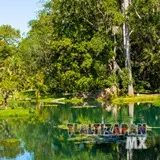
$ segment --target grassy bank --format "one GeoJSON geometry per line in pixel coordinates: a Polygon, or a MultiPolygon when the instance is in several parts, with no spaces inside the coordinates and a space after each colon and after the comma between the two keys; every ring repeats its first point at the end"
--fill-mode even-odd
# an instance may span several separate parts
{"type": "Polygon", "coordinates": [[[28,109],[1,109],[0,112],[0,119],[6,118],[9,117],[7,118],[12,117],[24,117],[29,116],[33,114],[35,114],[35,112],[32,112],[28,109]]]}
{"type": "Polygon", "coordinates": [[[160,101],[160,95],[139,95],[141,96],[127,97],[121,97],[113,99],[112,98],[112,103],[116,104],[131,103],[135,103],[139,102],[144,103],[152,103],[158,101],[160,101]]]}
{"type": "Polygon", "coordinates": [[[7,139],[0,141],[0,146],[7,147],[16,147],[20,146],[20,140],[16,139],[12,139],[14,138],[11,139],[7,139]]]}
{"type": "Polygon", "coordinates": [[[83,103],[84,99],[83,101],[83,98],[73,98],[69,99],[64,99],[63,102],[68,103],[75,103],[73,104],[83,103]]]}

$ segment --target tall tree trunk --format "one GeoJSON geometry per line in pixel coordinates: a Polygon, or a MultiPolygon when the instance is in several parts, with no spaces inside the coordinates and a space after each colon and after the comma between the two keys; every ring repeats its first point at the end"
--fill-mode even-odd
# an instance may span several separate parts
{"type": "MultiPolygon", "coordinates": [[[[116,34],[118,33],[118,29],[119,27],[118,26],[114,26],[112,29],[114,41],[114,51],[115,55],[116,55],[117,49],[117,45],[116,34]]],[[[115,74],[116,74],[117,70],[119,72],[121,70],[119,66],[116,61],[116,56],[114,56],[113,55],[112,66],[112,73],[115,74]]],[[[113,85],[111,87],[112,93],[113,91],[113,96],[116,97],[117,97],[118,93],[118,88],[116,84],[118,82],[115,81],[113,85]]]]}
{"type": "MultiPolygon", "coordinates": [[[[128,74],[129,83],[128,88],[128,95],[130,96],[134,96],[134,91],[132,79],[132,72],[131,65],[130,50],[130,42],[129,31],[130,33],[129,29],[129,25],[125,22],[124,21],[123,28],[123,40],[124,46],[125,62],[125,66],[128,70],[129,71],[128,74]]],[[[125,12],[128,7],[130,3],[130,0],[124,0],[122,6],[123,14],[125,15],[126,13],[125,12]]]]}

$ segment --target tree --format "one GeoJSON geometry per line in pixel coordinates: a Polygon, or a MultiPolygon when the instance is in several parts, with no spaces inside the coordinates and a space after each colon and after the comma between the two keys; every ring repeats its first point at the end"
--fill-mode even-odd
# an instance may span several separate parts
{"type": "Polygon", "coordinates": [[[50,48],[52,36],[52,28],[50,22],[51,24],[51,17],[42,12],[40,15],[39,20],[30,21],[30,23],[29,23],[32,28],[30,32],[29,31],[27,37],[23,39],[19,46],[19,56],[21,60],[22,63],[21,68],[24,72],[23,76],[25,81],[24,84],[24,89],[31,89],[35,90],[36,100],[38,103],[41,93],[46,91],[47,89],[47,85],[46,87],[45,82],[46,78],[45,77],[48,72],[48,68],[50,67],[51,57],[51,52],[50,48]]]}
{"type": "Polygon", "coordinates": [[[153,92],[158,92],[158,91],[160,87],[159,83],[160,79],[159,73],[160,65],[159,66],[160,47],[159,42],[160,44],[160,37],[159,30],[160,26],[159,5],[159,1],[157,0],[149,0],[145,2],[141,0],[140,1],[134,0],[130,6],[128,12],[129,12],[128,16],[130,17],[129,20],[130,27],[132,32],[131,37],[131,53],[133,68],[133,75],[135,82],[135,89],[141,92],[145,92],[149,90],[153,92]]]}
{"type": "Polygon", "coordinates": [[[7,103],[7,99],[8,99],[10,94],[17,89],[18,85],[18,80],[17,78],[18,74],[17,70],[18,64],[15,63],[18,61],[14,61],[14,55],[16,54],[17,50],[18,41],[20,38],[20,34],[19,30],[17,30],[8,25],[3,25],[1,26],[0,27],[0,63],[1,61],[0,68],[0,90],[3,95],[4,100],[4,104],[6,107],[7,103]]]}
{"type": "MultiPolygon", "coordinates": [[[[114,40],[114,36],[112,30],[113,26],[117,25],[121,25],[123,21],[123,17],[118,2],[114,0],[110,1],[109,0],[105,1],[89,1],[91,0],[85,1],[82,0],[78,1],[74,0],[65,2],[67,1],[51,1],[49,6],[50,6],[49,12],[45,13],[45,17],[52,17],[52,23],[50,23],[54,36],[50,37],[51,63],[47,69],[48,70],[47,77],[50,86],[64,90],[68,90],[71,92],[84,92],[91,91],[99,89],[103,89],[106,87],[110,87],[113,85],[118,85],[116,79],[111,77],[116,77],[116,71],[118,65],[116,61],[116,54],[114,48],[118,45],[114,40]]],[[[36,24],[40,25],[42,21],[42,14],[39,19],[36,24]]],[[[45,37],[41,35],[43,38],[45,37]]],[[[34,24],[33,29],[34,31],[34,24]]]]}
{"type": "Polygon", "coordinates": [[[143,0],[134,0],[132,4],[127,0],[123,1],[123,8],[121,8],[121,2],[117,0],[67,0],[58,0],[54,1],[50,0],[44,4],[44,9],[39,12],[36,20],[32,20],[29,24],[31,28],[27,35],[18,45],[17,40],[17,32],[8,27],[3,26],[0,30],[1,38],[0,42],[1,70],[3,74],[3,82],[9,80],[13,83],[17,78],[19,83],[12,88],[20,88],[29,89],[34,88],[37,92],[37,98],[42,91],[43,86],[47,86],[50,93],[57,91],[76,93],[84,95],[109,88],[120,89],[122,93],[126,93],[128,88],[128,95],[134,95],[133,82],[136,82],[135,91],[146,89],[152,89],[158,92],[160,78],[159,73],[159,31],[159,12],[158,1],[148,0],[145,5],[143,0]],[[12,76],[16,73],[19,77],[12,76]],[[123,32],[119,29],[123,26],[123,32]],[[19,62],[13,63],[15,59],[19,62]],[[5,29],[8,33],[4,34],[5,29]],[[13,65],[11,66],[11,60],[13,65]],[[8,76],[11,78],[6,78],[8,76]]]}
{"type": "MultiPolygon", "coordinates": [[[[133,84],[132,75],[131,63],[130,48],[130,33],[129,24],[126,23],[128,22],[124,22],[123,25],[123,34],[124,46],[125,62],[125,66],[128,70],[128,76],[129,80],[128,89],[128,94],[129,96],[133,96],[134,94],[133,84]]],[[[128,17],[126,16],[126,12],[129,6],[130,2],[130,0],[123,0],[122,8],[123,12],[124,15],[127,20],[128,17]]]]}

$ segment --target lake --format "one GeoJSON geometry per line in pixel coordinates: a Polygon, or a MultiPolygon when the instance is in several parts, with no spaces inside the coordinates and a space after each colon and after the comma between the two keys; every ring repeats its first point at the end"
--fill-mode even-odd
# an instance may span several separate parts
{"type": "MultiPolygon", "coordinates": [[[[70,160],[138,160],[160,160],[160,106],[155,104],[144,104],[140,103],[136,104],[125,104],[117,105],[106,103],[102,103],[94,101],[89,101],[82,104],[77,104],[77,105],[70,103],[57,105],[49,103],[41,103],[39,110],[38,116],[33,116],[20,118],[16,117],[10,117],[6,119],[0,119],[0,160],[70,160]],[[147,149],[136,149],[129,151],[125,148],[125,143],[120,143],[118,142],[101,144],[91,143],[84,143],[82,142],[76,143],[73,141],[69,141],[69,136],[68,131],[66,128],[68,123],[86,124],[103,123],[120,124],[125,123],[129,125],[131,124],[146,123],[148,127],[147,134],[147,149]],[[8,141],[11,140],[12,142],[8,141]]],[[[36,105],[32,103],[30,104],[28,103],[21,106],[26,107],[31,107],[36,108],[36,105]]]]}

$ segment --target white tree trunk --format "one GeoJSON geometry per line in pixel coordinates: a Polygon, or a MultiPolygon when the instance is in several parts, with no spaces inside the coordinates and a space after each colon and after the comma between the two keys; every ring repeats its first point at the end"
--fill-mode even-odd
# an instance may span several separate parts
{"type": "MultiPolygon", "coordinates": [[[[130,42],[129,31],[130,33],[129,29],[129,25],[125,22],[124,21],[123,28],[123,40],[124,46],[125,62],[125,67],[128,69],[129,73],[128,75],[129,81],[130,82],[128,86],[128,94],[129,96],[133,96],[134,94],[133,84],[132,79],[132,72],[131,65],[130,50],[130,42]]],[[[124,15],[126,14],[125,12],[128,7],[130,3],[130,0],[124,0],[122,6],[122,10],[124,15]]]]}

